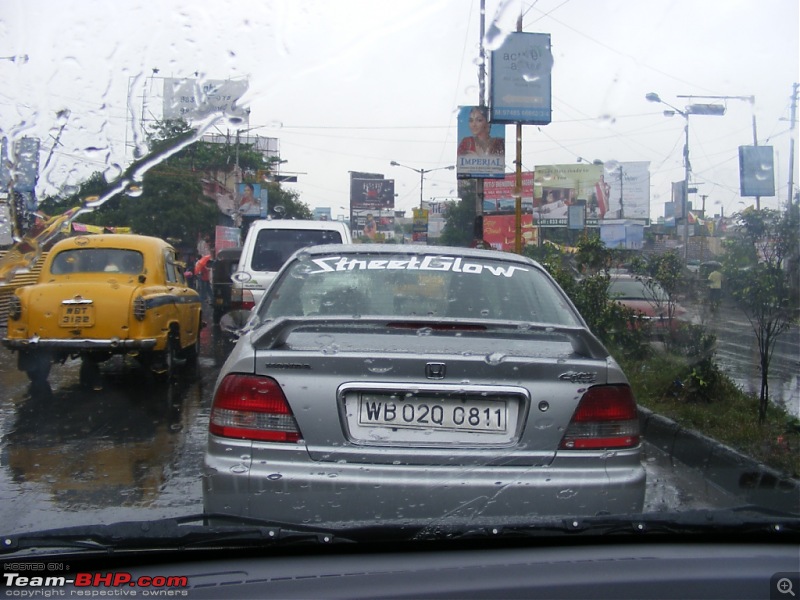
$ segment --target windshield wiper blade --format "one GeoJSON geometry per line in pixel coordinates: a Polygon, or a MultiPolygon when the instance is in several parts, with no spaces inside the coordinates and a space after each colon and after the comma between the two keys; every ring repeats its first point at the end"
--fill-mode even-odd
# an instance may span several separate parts
{"type": "Polygon", "coordinates": [[[782,512],[753,505],[747,505],[724,509],[587,517],[543,518],[530,523],[505,524],[501,526],[482,526],[465,530],[450,537],[459,539],[472,538],[509,537],[532,538],[565,535],[611,536],[616,535],[676,534],[681,535],[718,533],[727,535],[760,534],[791,535],[797,537],[800,532],[800,517],[796,514],[782,512]]]}
{"type": "Polygon", "coordinates": [[[7,554],[27,549],[42,549],[46,548],[95,550],[102,551],[208,548],[221,547],[264,546],[278,544],[322,544],[353,543],[355,541],[337,535],[333,532],[289,524],[263,521],[213,514],[198,514],[180,517],[160,519],[153,521],[134,521],[59,528],[4,536],[0,537],[0,554],[7,554]],[[210,520],[216,524],[212,525],[202,524],[210,520]]]}

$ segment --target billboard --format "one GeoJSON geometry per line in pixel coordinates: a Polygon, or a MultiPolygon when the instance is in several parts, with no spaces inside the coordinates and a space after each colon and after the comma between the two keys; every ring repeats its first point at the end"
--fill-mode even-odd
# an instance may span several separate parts
{"type": "Polygon", "coordinates": [[[739,146],[740,196],[775,196],[775,181],[773,151],[773,146],[739,146]]]}
{"type": "Polygon", "coordinates": [[[534,169],[534,190],[533,211],[537,221],[546,226],[567,226],[570,206],[586,202],[586,223],[592,225],[605,219],[627,218],[649,220],[649,162],[622,162],[610,161],[606,163],[587,163],[548,165],[536,165],[534,169]]]}
{"type": "MultiPolygon", "coordinates": [[[[515,212],[515,199],[514,194],[516,183],[516,173],[506,173],[503,179],[487,179],[484,183],[484,194],[483,209],[484,213],[502,213],[515,212]]],[[[522,188],[521,192],[522,208],[523,213],[531,213],[533,209],[534,187],[534,172],[522,172],[522,188]]]]}
{"type": "Polygon", "coordinates": [[[644,225],[640,223],[636,223],[624,220],[609,221],[600,224],[600,239],[608,248],[627,249],[641,249],[643,245],[644,233],[644,225]]]}
{"type": "Polygon", "coordinates": [[[351,207],[351,211],[360,210],[389,210],[394,209],[395,197],[394,186],[395,182],[393,179],[373,178],[361,178],[351,177],[351,192],[350,197],[351,207]]]}
{"type": "Polygon", "coordinates": [[[632,219],[650,221],[650,184],[649,161],[638,161],[622,162],[610,161],[604,163],[605,179],[610,187],[608,201],[608,210],[605,219],[616,218],[632,219]]]}
{"type": "Polygon", "coordinates": [[[228,116],[238,117],[246,123],[249,117],[249,110],[239,104],[239,100],[246,92],[249,84],[247,80],[209,80],[164,78],[163,107],[163,119],[184,119],[188,121],[203,118],[214,113],[223,113],[228,116]]]}
{"type": "MultiPolygon", "coordinates": [[[[484,215],[483,220],[483,240],[490,245],[493,249],[512,252],[515,250],[515,215],[484,215]]],[[[531,245],[536,246],[538,242],[538,232],[533,220],[533,216],[529,214],[523,214],[521,220],[522,246],[531,245]]]]}
{"type": "Polygon", "coordinates": [[[553,61],[549,34],[521,32],[515,32],[507,35],[501,46],[491,53],[490,91],[491,121],[501,123],[517,123],[539,125],[549,124],[551,120],[551,76],[553,61]]]}
{"type": "Polygon", "coordinates": [[[490,178],[494,177],[503,178],[505,171],[505,126],[496,124],[490,123],[488,109],[480,106],[464,106],[459,107],[457,132],[459,141],[457,148],[457,160],[456,165],[458,178],[490,178]]]}
{"type": "Polygon", "coordinates": [[[351,224],[352,234],[354,238],[360,238],[364,242],[382,242],[388,239],[394,239],[395,214],[393,210],[367,209],[358,209],[354,208],[351,213],[351,224]]]}
{"type": "Polygon", "coordinates": [[[414,243],[427,244],[428,238],[428,224],[429,214],[427,209],[413,208],[412,235],[412,240],[414,243]]]}
{"type": "Polygon", "coordinates": [[[238,212],[241,216],[265,218],[267,216],[268,204],[268,189],[257,183],[238,183],[236,198],[238,212]]]}

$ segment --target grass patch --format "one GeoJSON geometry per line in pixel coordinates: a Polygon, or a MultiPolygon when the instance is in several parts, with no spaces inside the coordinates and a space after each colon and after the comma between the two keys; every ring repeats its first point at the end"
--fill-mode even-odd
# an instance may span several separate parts
{"type": "Polygon", "coordinates": [[[800,422],[778,407],[770,404],[764,424],[758,424],[758,397],[744,392],[724,374],[708,356],[700,360],[689,360],[690,355],[665,352],[643,360],[633,357],[623,357],[619,361],[629,379],[639,404],[688,428],[692,429],[731,447],[780,472],[795,478],[800,477],[800,422]]]}

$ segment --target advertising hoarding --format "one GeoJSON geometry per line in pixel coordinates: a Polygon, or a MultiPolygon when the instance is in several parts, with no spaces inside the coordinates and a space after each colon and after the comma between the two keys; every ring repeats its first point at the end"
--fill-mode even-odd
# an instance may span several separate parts
{"type": "Polygon", "coordinates": [[[413,210],[412,233],[412,240],[414,243],[427,244],[428,238],[428,221],[429,215],[427,209],[414,208],[413,210]]]}
{"type": "Polygon", "coordinates": [[[514,32],[507,35],[501,46],[491,53],[490,89],[491,121],[499,123],[514,123],[542,125],[551,123],[551,76],[553,61],[549,34],[522,32],[514,32]]]}
{"type": "Polygon", "coordinates": [[[604,218],[619,218],[650,221],[650,184],[649,161],[629,161],[623,162],[609,161],[604,164],[605,178],[609,185],[608,210],[604,218]]]}
{"type": "Polygon", "coordinates": [[[505,172],[505,125],[490,123],[488,109],[480,106],[460,106],[458,114],[458,142],[456,162],[457,177],[461,179],[503,177],[505,172]]]}
{"type": "MultiPolygon", "coordinates": [[[[489,244],[493,249],[511,252],[515,252],[515,215],[484,215],[483,220],[483,241],[489,244]]],[[[538,229],[535,225],[531,214],[523,214],[521,220],[522,246],[531,245],[536,246],[538,242],[538,229]]]]}
{"type": "Polygon", "coordinates": [[[740,195],[746,197],[775,196],[774,152],[772,146],[739,146],[740,195]]]}
{"type": "Polygon", "coordinates": [[[611,162],[605,163],[588,163],[545,165],[537,165],[534,169],[534,191],[533,212],[536,220],[546,226],[567,226],[570,206],[586,202],[586,223],[591,226],[602,220],[620,218],[621,213],[626,219],[640,219],[644,221],[649,219],[649,162],[611,162]]]}
{"type": "MultiPolygon", "coordinates": [[[[506,173],[503,179],[489,179],[484,182],[484,198],[483,207],[484,213],[506,213],[515,211],[515,199],[514,195],[516,184],[516,173],[506,173]]],[[[534,172],[522,172],[522,188],[521,192],[522,208],[523,213],[531,213],[533,209],[534,187],[534,172]]]]}
{"type": "Polygon", "coordinates": [[[394,208],[395,196],[395,182],[393,179],[373,178],[361,178],[351,177],[351,192],[350,197],[351,211],[360,210],[390,210],[394,208]]]}
{"type": "Polygon", "coordinates": [[[249,82],[245,80],[209,80],[165,78],[163,96],[163,119],[184,119],[188,121],[203,118],[214,113],[222,113],[229,116],[241,118],[243,123],[247,123],[249,118],[249,111],[243,106],[239,106],[239,101],[248,89],[249,82]]]}

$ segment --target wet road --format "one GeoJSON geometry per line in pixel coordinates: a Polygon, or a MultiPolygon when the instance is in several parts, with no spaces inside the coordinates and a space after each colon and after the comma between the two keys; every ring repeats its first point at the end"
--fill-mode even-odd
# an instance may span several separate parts
{"type": "MultiPolygon", "coordinates": [[[[696,316],[694,321],[703,324],[714,332],[717,337],[716,360],[721,369],[725,372],[747,393],[759,396],[761,381],[760,361],[757,341],[752,326],[744,314],[727,299],[718,312],[712,315],[695,309],[696,316]]],[[[800,327],[795,324],[777,338],[769,370],[769,396],[772,401],[784,407],[791,414],[800,419],[800,327]]]]}
{"type": "MultiPolygon", "coordinates": [[[[202,510],[201,466],[214,381],[231,347],[223,342],[220,330],[208,327],[202,331],[200,368],[197,378],[169,385],[147,387],[133,361],[113,360],[103,365],[103,389],[89,392],[78,384],[79,361],[54,366],[50,376],[50,391],[33,391],[23,373],[16,371],[14,359],[5,348],[0,348],[0,436],[0,531],[29,531],[71,525],[149,519],[198,513],[202,510]]],[[[645,510],[660,511],[735,505],[736,500],[707,483],[697,472],[673,461],[651,446],[646,446],[644,461],[649,476],[645,510]]]]}

